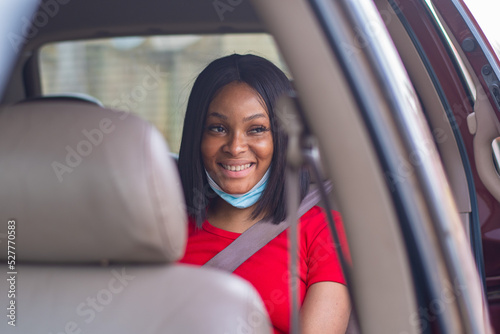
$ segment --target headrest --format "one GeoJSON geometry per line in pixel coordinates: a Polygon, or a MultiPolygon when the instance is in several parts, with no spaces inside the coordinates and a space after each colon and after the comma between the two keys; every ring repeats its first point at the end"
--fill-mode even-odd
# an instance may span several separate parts
{"type": "Polygon", "coordinates": [[[31,97],[27,99],[21,101],[18,103],[37,102],[43,101],[47,100],[72,102],[71,101],[84,103],[88,103],[100,106],[100,107],[104,107],[101,101],[94,97],[90,95],[82,93],[65,93],[63,94],[51,95],[47,95],[31,97]]]}
{"type": "Polygon", "coordinates": [[[23,262],[56,262],[77,263],[100,262],[162,262],[175,261],[184,253],[187,234],[185,207],[177,169],[161,134],[150,124],[133,115],[83,103],[47,100],[20,104],[0,109],[0,238],[5,247],[0,256],[2,260],[7,258],[7,240],[14,241],[16,260],[23,262]]]}

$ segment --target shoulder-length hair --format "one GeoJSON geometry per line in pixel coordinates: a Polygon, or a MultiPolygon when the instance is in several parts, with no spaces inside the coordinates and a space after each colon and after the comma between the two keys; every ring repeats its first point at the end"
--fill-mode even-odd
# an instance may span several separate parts
{"type": "MultiPolygon", "coordinates": [[[[249,54],[245,55],[234,54],[214,60],[200,73],[195,82],[190,95],[185,116],[181,145],[179,155],[178,166],[183,187],[188,214],[194,217],[197,225],[201,226],[206,217],[206,211],[211,200],[217,196],[209,186],[204,169],[201,152],[201,143],[205,126],[207,112],[210,104],[218,92],[225,86],[234,82],[245,83],[254,89],[261,97],[270,120],[273,143],[273,154],[269,179],[266,188],[251,215],[254,219],[264,213],[264,217],[275,223],[282,222],[286,218],[285,179],[286,153],[287,138],[286,134],[280,127],[274,107],[277,100],[282,94],[291,94],[293,90],[290,81],[282,71],[271,62],[261,57],[249,54]]],[[[309,183],[309,178],[307,172],[303,171],[300,176],[301,192],[301,199],[305,196],[309,183]]]]}

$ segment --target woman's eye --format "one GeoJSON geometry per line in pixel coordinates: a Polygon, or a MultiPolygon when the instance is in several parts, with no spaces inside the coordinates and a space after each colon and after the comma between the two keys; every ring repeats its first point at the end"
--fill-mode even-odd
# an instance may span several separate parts
{"type": "Polygon", "coordinates": [[[261,127],[257,127],[250,130],[251,133],[260,133],[268,131],[268,128],[267,128],[263,126],[259,126],[261,127]]]}
{"type": "Polygon", "coordinates": [[[221,133],[225,132],[225,129],[221,126],[209,126],[208,128],[209,130],[217,133],[221,133]]]}

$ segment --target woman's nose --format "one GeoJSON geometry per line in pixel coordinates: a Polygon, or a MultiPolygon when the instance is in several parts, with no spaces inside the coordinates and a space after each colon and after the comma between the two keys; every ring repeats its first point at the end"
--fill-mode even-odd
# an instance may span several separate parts
{"type": "Polygon", "coordinates": [[[241,133],[235,132],[229,136],[228,141],[224,147],[224,151],[231,154],[231,155],[235,156],[246,151],[248,147],[247,142],[245,135],[241,133]]]}

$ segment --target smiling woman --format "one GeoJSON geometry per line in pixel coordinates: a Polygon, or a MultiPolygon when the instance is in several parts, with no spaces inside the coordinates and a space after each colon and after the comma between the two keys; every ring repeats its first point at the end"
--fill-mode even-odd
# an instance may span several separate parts
{"type": "MultiPolygon", "coordinates": [[[[266,59],[251,55],[239,55],[235,54],[214,61],[200,74],[195,83],[188,102],[179,159],[179,168],[190,218],[188,243],[185,256],[180,262],[200,265],[204,265],[258,222],[265,224],[280,224],[285,218],[285,169],[286,133],[279,127],[274,106],[279,96],[292,93],[291,83],[283,72],[266,59]]],[[[300,282],[299,293],[301,306],[302,333],[344,333],[349,316],[350,306],[345,282],[324,214],[319,207],[313,207],[300,218],[300,282]]],[[[272,321],[275,333],[289,333],[290,312],[288,232],[279,234],[235,269],[234,273],[246,279],[253,284],[263,299],[272,321]]],[[[308,187],[308,174],[303,170],[300,176],[301,196],[304,197],[308,187]]],[[[336,220],[340,223],[340,214],[334,213],[336,220]]]]}
{"type": "MultiPolygon", "coordinates": [[[[286,134],[279,128],[275,115],[274,104],[278,97],[292,91],[291,83],[284,73],[266,59],[252,55],[241,56],[236,54],[215,60],[204,69],[195,81],[188,103],[184,124],[181,146],[179,154],[179,167],[189,213],[193,215],[200,226],[206,217],[206,210],[210,201],[216,198],[214,192],[210,187],[206,176],[205,169],[209,171],[211,177],[217,179],[216,170],[222,173],[223,167],[216,163],[224,163],[228,165],[242,165],[250,163],[250,169],[258,171],[247,178],[231,183],[231,187],[241,187],[252,182],[253,187],[269,168],[261,161],[262,157],[251,149],[247,152],[234,152],[240,148],[234,146],[252,138],[253,143],[266,146],[270,151],[272,167],[269,172],[269,186],[262,192],[262,197],[251,210],[253,218],[269,218],[275,223],[279,223],[285,218],[284,181],[285,151],[286,134]],[[229,146],[208,147],[219,143],[221,138],[230,138],[229,146]],[[212,154],[218,154],[215,162],[204,165],[212,154]],[[239,116],[241,122],[245,118],[251,118],[241,124],[230,116],[239,116]],[[265,137],[270,141],[260,141],[265,137]],[[224,152],[216,152],[219,147],[224,152]],[[257,114],[264,116],[255,118],[257,114]]],[[[308,186],[308,175],[302,172],[301,181],[301,197],[305,196],[308,186]]],[[[233,195],[243,193],[242,189],[228,189],[233,195]]],[[[228,184],[218,184],[223,190],[228,184]]]]}
{"type": "MultiPolygon", "coordinates": [[[[236,194],[235,199],[242,198],[241,194],[244,194],[255,188],[267,173],[270,167],[273,154],[273,148],[272,135],[270,131],[270,120],[258,95],[251,87],[244,83],[231,83],[224,87],[216,96],[210,105],[208,111],[205,131],[203,135],[201,149],[204,165],[210,177],[228,194],[236,194]]],[[[252,205],[257,202],[259,196],[253,196],[252,205]]],[[[263,186],[259,193],[263,192],[263,186]]],[[[261,186],[266,185],[263,181],[261,186]]],[[[213,189],[220,195],[219,191],[213,189]]]]}

